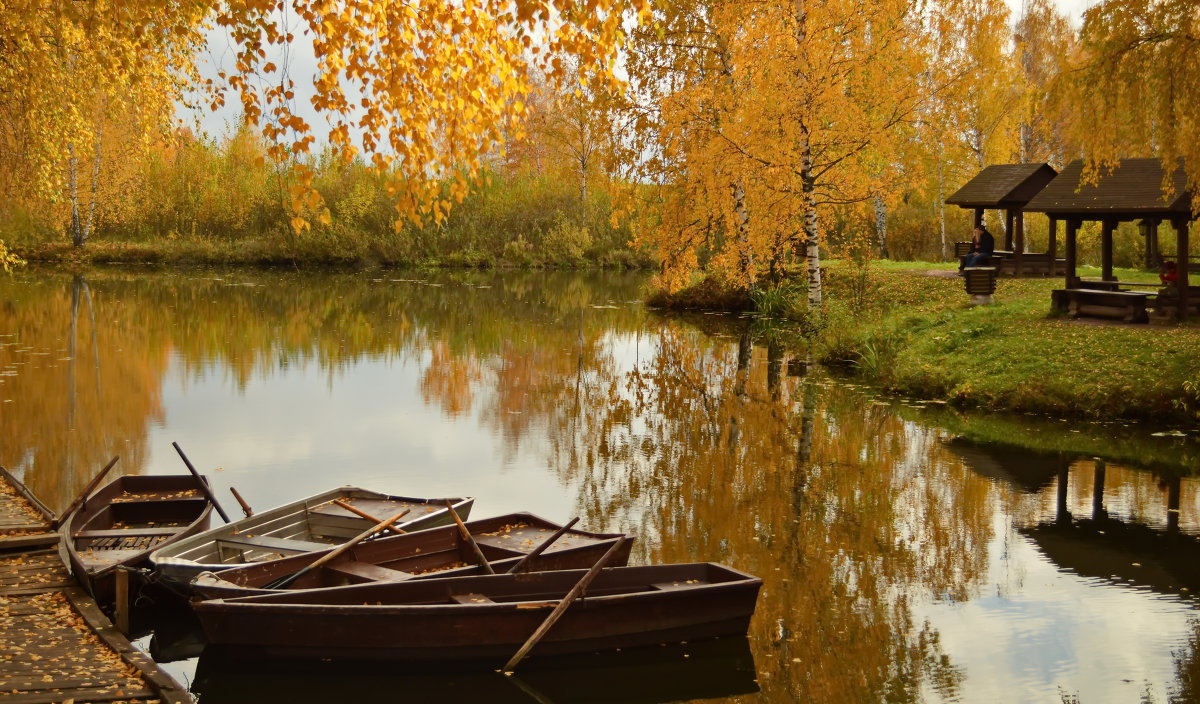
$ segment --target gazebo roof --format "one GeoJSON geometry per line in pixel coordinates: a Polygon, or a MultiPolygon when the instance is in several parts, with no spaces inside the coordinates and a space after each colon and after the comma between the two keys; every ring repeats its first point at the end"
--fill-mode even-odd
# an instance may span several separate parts
{"type": "Polygon", "coordinates": [[[1046,163],[1003,164],[986,167],[946,200],[946,204],[957,205],[964,208],[1018,208],[1023,206],[1049,183],[1054,180],[1057,172],[1046,163]]]}
{"type": "Polygon", "coordinates": [[[1025,211],[1046,213],[1052,215],[1072,215],[1087,219],[1130,219],[1146,217],[1176,218],[1180,217],[1191,218],[1191,194],[1187,187],[1182,161],[1172,175],[1174,193],[1166,200],[1161,189],[1164,175],[1161,160],[1153,158],[1123,159],[1111,173],[1103,174],[1096,185],[1081,184],[1083,172],[1083,161],[1073,161],[1048,185],[1023,207],[1025,211]]]}

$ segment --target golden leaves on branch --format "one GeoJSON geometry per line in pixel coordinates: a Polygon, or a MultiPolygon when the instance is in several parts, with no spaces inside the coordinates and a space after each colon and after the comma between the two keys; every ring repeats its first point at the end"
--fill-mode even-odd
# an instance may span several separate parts
{"type": "MultiPolygon", "coordinates": [[[[212,109],[236,99],[249,125],[261,130],[268,143],[268,157],[282,166],[297,167],[310,153],[317,137],[294,103],[296,86],[274,54],[292,41],[311,41],[317,61],[312,107],[330,122],[329,142],[346,161],[361,155],[374,168],[395,178],[398,221],[441,223],[478,177],[484,156],[502,151],[505,131],[519,129],[531,63],[561,79],[564,56],[576,56],[582,77],[612,80],[611,65],[623,40],[625,17],[646,11],[648,0],[467,0],[450,4],[439,0],[387,3],[364,0],[235,0],[226,3],[117,0],[43,5],[32,0],[20,0],[7,6],[0,42],[6,49],[0,72],[0,108],[19,117],[0,136],[7,146],[22,145],[20,161],[35,175],[30,190],[42,195],[63,190],[59,168],[71,145],[88,145],[100,112],[137,113],[151,132],[173,121],[176,104],[192,89],[203,90],[212,109]],[[213,24],[227,31],[235,50],[232,67],[212,79],[200,79],[195,61],[213,24]],[[297,18],[303,31],[289,32],[280,18],[297,18]]],[[[327,216],[324,206],[294,191],[313,188],[303,169],[293,169],[285,199],[295,230],[303,231],[309,218],[327,216]]]]}

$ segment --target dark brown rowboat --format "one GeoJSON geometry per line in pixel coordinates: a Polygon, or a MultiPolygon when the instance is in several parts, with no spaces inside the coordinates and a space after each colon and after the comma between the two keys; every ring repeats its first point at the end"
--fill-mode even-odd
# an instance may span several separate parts
{"type": "Polygon", "coordinates": [[[115,575],[119,568],[142,566],[152,550],[207,529],[212,508],[196,478],[188,475],[156,475],[119,477],[92,495],[63,522],[62,543],[75,578],[102,604],[112,603],[115,592],[115,575]]]}
{"type": "MultiPolygon", "coordinates": [[[[463,541],[456,526],[445,526],[361,543],[342,556],[296,580],[287,589],[319,588],[378,581],[397,581],[483,574],[483,569],[474,560],[470,547],[463,541]]],[[[562,526],[529,513],[514,513],[465,523],[483,553],[497,573],[505,572],[555,533],[562,526]]],[[[286,591],[265,589],[263,585],[298,571],[327,554],[329,549],[200,575],[192,584],[192,589],[201,599],[229,598],[286,591]]],[[[541,554],[528,561],[521,571],[539,571],[588,568],[607,552],[622,534],[568,530],[541,554]]],[[[619,566],[628,562],[631,539],[610,560],[610,565],[619,566]]]]}
{"type": "MultiPolygon", "coordinates": [[[[256,657],[307,659],[424,661],[464,661],[491,666],[504,663],[544,621],[549,613],[586,572],[582,570],[559,571],[386,582],[198,602],[192,603],[210,644],[256,657]]],[[[575,601],[535,648],[534,656],[579,653],[746,634],[762,581],[752,576],[711,562],[603,569],[591,584],[586,596],[575,601]]]]}

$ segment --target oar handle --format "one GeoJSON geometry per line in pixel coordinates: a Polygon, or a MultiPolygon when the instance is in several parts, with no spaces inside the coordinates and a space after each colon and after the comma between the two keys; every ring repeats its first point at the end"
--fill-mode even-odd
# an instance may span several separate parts
{"type": "Polygon", "coordinates": [[[119,456],[114,456],[91,480],[82,492],[59,516],[54,522],[54,528],[59,527],[75,510],[79,508],[119,460],[119,456]]]}
{"type": "Polygon", "coordinates": [[[482,552],[474,538],[455,510],[451,501],[448,499],[443,502],[446,508],[456,524],[463,540],[469,545],[473,552],[478,563],[487,574],[496,574],[486,557],[482,552]]]}
{"type": "MultiPolygon", "coordinates": [[[[362,510],[340,499],[335,499],[332,503],[348,511],[368,520],[378,523],[381,519],[362,510]]],[[[388,531],[397,535],[406,533],[406,531],[394,526],[390,525],[386,527],[388,531]]]]}
{"type": "Polygon", "coordinates": [[[387,528],[406,515],[411,512],[411,508],[402,511],[385,520],[379,522],[369,529],[365,531],[346,543],[331,551],[321,558],[308,565],[308,569],[313,569],[325,564],[339,556],[372,535],[387,528]]]}
{"type": "Polygon", "coordinates": [[[539,555],[577,523],[581,518],[575,517],[534,549],[534,550],[523,557],[506,572],[512,574],[518,573],[528,562],[539,555]]]}
{"type": "Polygon", "coordinates": [[[185,464],[189,471],[197,480],[203,493],[221,517],[226,523],[230,523],[231,520],[226,512],[222,508],[206,482],[197,471],[193,465],[182,450],[177,442],[172,442],[173,446],[185,464]]]}
{"type": "Polygon", "coordinates": [[[244,499],[237,490],[236,488],[231,486],[230,489],[231,493],[239,504],[246,518],[253,516],[253,511],[249,504],[244,499]]]}
{"type": "Polygon", "coordinates": [[[511,672],[561,617],[575,600],[582,594],[603,568],[620,550],[628,540],[628,536],[622,536],[617,541],[592,567],[566,595],[545,620],[516,653],[504,666],[503,671],[511,672]]]}
{"type": "Polygon", "coordinates": [[[412,509],[406,509],[387,519],[382,521],[303,568],[290,575],[273,580],[263,586],[267,589],[284,589],[301,577],[341,555],[371,535],[386,528],[409,513],[412,509]]]}

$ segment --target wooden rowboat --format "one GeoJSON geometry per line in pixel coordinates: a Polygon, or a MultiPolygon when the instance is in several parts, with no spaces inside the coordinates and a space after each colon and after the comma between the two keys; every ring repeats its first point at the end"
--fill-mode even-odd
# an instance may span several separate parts
{"type": "MultiPolygon", "coordinates": [[[[207,601],[192,603],[210,644],[255,657],[334,660],[465,661],[491,667],[505,662],[544,621],[549,613],[586,572],[582,570],[559,571],[386,582],[207,601]]],[[[605,568],[589,586],[586,597],[576,600],[536,646],[535,656],[579,653],[746,634],[762,581],[745,573],[711,563],[605,568]]]]}
{"type": "MultiPolygon", "coordinates": [[[[306,574],[289,585],[288,589],[320,588],[377,581],[392,581],[483,574],[470,548],[462,539],[456,526],[444,526],[360,543],[340,557],[306,574]]],[[[466,527],[495,571],[505,572],[562,528],[558,524],[528,513],[514,513],[465,523],[466,527]]],[[[266,589],[264,585],[298,571],[324,556],[329,549],[222,570],[218,573],[201,573],[192,584],[193,592],[203,599],[229,598],[282,591],[266,589]]],[[[522,566],[522,571],[537,571],[588,568],[607,552],[622,534],[568,530],[548,548],[522,566]]],[[[627,541],[609,563],[616,567],[628,561],[631,541],[627,541]]]]}
{"type": "Polygon", "coordinates": [[[355,487],[347,486],[325,492],[239,520],[154,551],[150,558],[158,577],[173,586],[183,589],[203,571],[212,571],[330,548],[342,544],[376,523],[341,507],[333,502],[340,500],[369,515],[385,518],[407,509],[411,512],[395,524],[395,528],[411,531],[448,524],[452,520],[443,502],[450,500],[460,517],[467,518],[473,504],[474,498],[430,499],[395,496],[355,487]]]}
{"type": "Polygon", "coordinates": [[[102,604],[112,603],[114,597],[116,572],[120,569],[142,566],[151,551],[207,529],[212,506],[195,476],[188,475],[152,475],[119,477],[90,496],[63,521],[62,545],[76,579],[102,604]]]}

